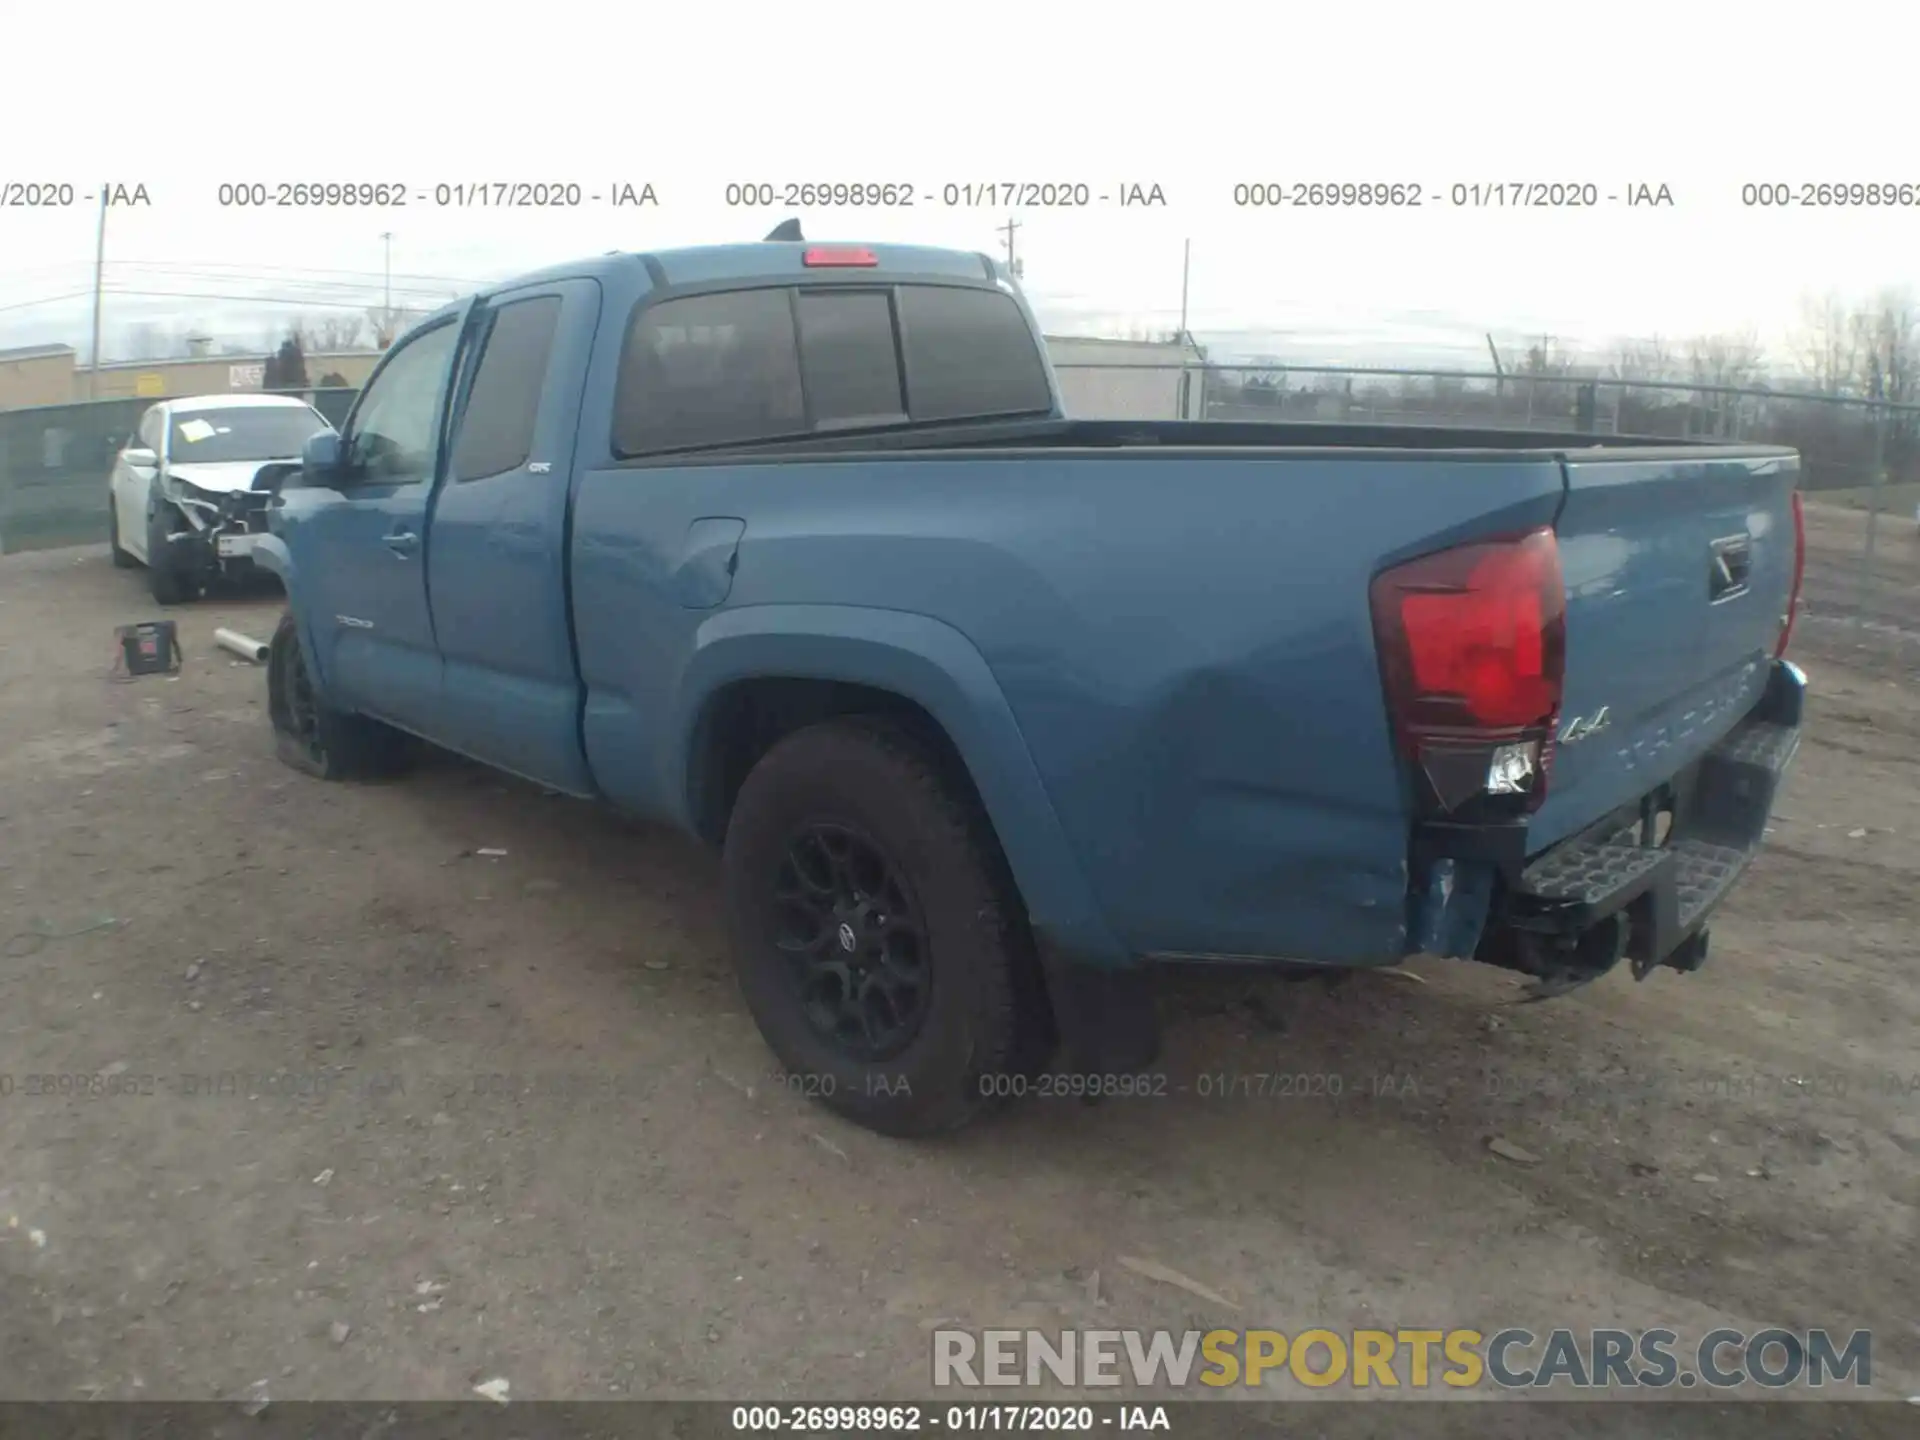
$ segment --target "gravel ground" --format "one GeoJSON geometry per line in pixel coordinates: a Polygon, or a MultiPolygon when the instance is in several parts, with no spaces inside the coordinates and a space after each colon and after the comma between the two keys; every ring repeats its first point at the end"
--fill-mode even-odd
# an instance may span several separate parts
{"type": "MultiPolygon", "coordinates": [[[[514,1398],[924,1396],[934,1324],[1130,1327],[1460,1325],[1872,1328],[1876,1391],[1919,1392],[1920,984],[1915,978],[1920,540],[1891,527],[1857,628],[1860,515],[1810,505],[1809,612],[1795,650],[1815,682],[1811,726],[1766,853],[1723,912],[1705,971],[1635,984],[1623,974],[1546,1005],[1517,1005],[1519,979],[1472,964],[1432,962],[1339,985],[1190,981],[1168,988],[1167,1095],[1100,1105],[1035,1100],[940,1144],[893,1143],[839,1122],[783,1086],[736,996],[722,946],[715,863],[685,841],[441,758],[397,784],[328,787],[272,759],[260,672],[212,648],[216,625],[270,634],[278,596],[219,598],[180,611],[187,661],[178,679],[108,680],[111,627],[153,615],[141,574],[114,572],[98,548],[0,558],[0,1155],[0,1396],[212,1399],[265,1386],[275,1399],[463,1398],[478,1381],[508,1378],[514,1398]],[[1311,1075],[1313,1095],[1202,1095],[1224,1073],[1311,1075]],[[1140,1274],[1122,1256],[1175,1268],[1238,1308],[1140,1274]]],[[[1527,1433],[1580,1433],[1572,1406],[1527,1433]]]]}

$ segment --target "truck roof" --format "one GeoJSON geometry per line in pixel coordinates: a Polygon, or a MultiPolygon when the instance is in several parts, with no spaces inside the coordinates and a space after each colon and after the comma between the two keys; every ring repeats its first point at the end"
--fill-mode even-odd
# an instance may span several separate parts
{"type": "Polygon", "coordinates": [[[641,268],[669,285],[764,281],[808,277],[824,280],[893,275],[995,283],[1006,279],[1004,267],[986,254],[931,247],[839,241],[760,241],[640,252],[616,252],[548,267],[482,288],[478,293],[482,298],[529,284],[576,278],[611,278],[641,268]],[[872,252],[876,264],[856,268],[807,266],[805,252],[850,249],[872,252]]]}

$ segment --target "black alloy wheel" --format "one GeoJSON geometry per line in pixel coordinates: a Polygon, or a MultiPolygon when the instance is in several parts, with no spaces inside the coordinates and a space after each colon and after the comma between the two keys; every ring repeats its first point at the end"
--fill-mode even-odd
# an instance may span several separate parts
{"type": "Polygon", "coordinates": [[[1052,1051],[1053,1025],[1023,907],[992,828],[967,778],[929,735],[886,717],[850,714],[812,724],[777,741],[747,773],[725,825],[722,861],[733,962],[746,1004],[788,1084],[811,1100],[879,1133],[910,1138],[949,1131],[1020,1092],[1052,1051]]]}
{"type": "Polygon", "coordinates": [[[816,1032],[852,1060],[871,1064],[899,1054],[912,1041],[928,1014],[933,985],[926,922],[906,880],[872,840],[849,826],[818,821],[804,826],[788,843],[773,888],[781,924],[776,946],[789,961],[803,1011],[816,1032]]]}

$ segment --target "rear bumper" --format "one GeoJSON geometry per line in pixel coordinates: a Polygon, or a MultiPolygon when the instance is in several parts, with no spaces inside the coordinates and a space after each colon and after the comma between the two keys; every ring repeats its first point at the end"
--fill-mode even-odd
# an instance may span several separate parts
{"type": "Polygon", "coordinates": [[[1690,972],[1705,961],[1707,922],[1762,846],[1775,796],[1799,746],[1806,679],[1797,666],[1777,660],[1760,703],[1698,762],[1627,810],[1619,812],[1530,860],[1496,896],[1476,957],[1565,985],[1591,979],[1627,958],[1637,979],[1662,966],[1690,972]]]}

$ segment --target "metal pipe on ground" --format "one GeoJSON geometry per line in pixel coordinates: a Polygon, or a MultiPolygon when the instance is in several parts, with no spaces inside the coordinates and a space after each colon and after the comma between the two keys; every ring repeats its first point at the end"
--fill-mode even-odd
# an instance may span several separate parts
{"type": "Polygon", "coordinates": [[[214,639],[219,646],[255,664],[265,664],[269,655],[269,645],[232,629],[221,628],[215,630],[214,639]]]}

